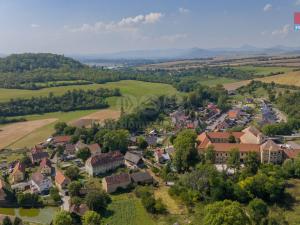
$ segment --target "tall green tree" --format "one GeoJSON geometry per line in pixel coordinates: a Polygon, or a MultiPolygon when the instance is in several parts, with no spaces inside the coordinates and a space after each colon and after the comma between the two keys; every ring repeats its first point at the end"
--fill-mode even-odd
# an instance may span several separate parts
{"type": "Polygon", "coordinates": [[[196,137],[197,137],[196,133],[192,130],[184,130],[180,132],[175,140],[174,147],[176,151],[175,150],[174,164],[178,172],[183,172],[189,170],[190,167],[195,165],[198,159],[198,152],[196,148],[196,137]]]}
{"type": "Polygon", "coordinates": [[[229,152],[229,156],[227,160],[227,163],[228,167],[235,169],[239,169],[240,167],[240,153],[239,149],[233,148],[235,149],[233,149],[229,152]]]}
{"type": "Polygon", "coordinates": [[[97,213],[93,211],[87,211],[82,218],[82,225],[100,225],[101,223],[101,218],[100,214],[97,213]]]}
{"type": "Polygon", "coordinates": [[[268,213],[269,213],[267,204],[262,200],[257,198],[255,198],[250,202],[248,206],[251,219],[256,225],[258,225],[262,224],[262,222],[267,220],[268,213]]]}
{"type": "Polygon", "coordinates": [[[60,211],[62,212],[57,213],[55,217],[54,216],[53,225],[72,225],[73,223],[72,218],[70,214],[71,213],[69,213],[65,211],[60,211]]]}

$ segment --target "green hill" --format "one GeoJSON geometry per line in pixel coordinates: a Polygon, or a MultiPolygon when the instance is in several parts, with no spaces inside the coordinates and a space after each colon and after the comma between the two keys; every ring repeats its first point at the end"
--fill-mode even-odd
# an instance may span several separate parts
{"type": "Polygon", "coordinates": [[[62,68],[71,69],[79,69],[84,68],[84,65],[77,61],[68,57],[61,55],[52,54],[48,53],[25,53],[23,54],[13,54],[4,58],[0,58],[0,72],[22,72],[31,71],[37,69],[58,69],[62,68]]]}

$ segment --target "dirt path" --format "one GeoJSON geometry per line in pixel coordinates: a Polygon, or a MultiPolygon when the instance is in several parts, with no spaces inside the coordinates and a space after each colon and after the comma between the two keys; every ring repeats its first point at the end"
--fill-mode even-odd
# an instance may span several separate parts
{"type": "MultiPolygon", "coordinates": [[[[39,128],[57,121],[57,119],[55,118],[52,118],[48,119],[38,120],[32,121],[20,122],[7,125],[0,128],[0,149],[2,149],[8,146],[27,135],[39,128]]],[[[32,145],[36,144],[38,143],[32,143],[34,144],[32,145]]]]}

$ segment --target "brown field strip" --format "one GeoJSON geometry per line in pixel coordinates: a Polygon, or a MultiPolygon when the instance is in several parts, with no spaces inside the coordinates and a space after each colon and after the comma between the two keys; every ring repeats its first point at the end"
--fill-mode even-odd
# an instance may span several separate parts
{"type": "Polygon", "coordinates": [[[80,118],[80,119],[75,120],[70,122],[71,125],[78,126],[83,126],[90,125],[92,121],[93,122],[96,122],[101,123],[108,119],[118,119],[120,116],[120,111],[109,109],[104,109],[96,112],[80,118]]]}
{"type": "Polygon", "coordinates": [[[289,85],[300,86],[300,71],[296,71],[298,72],[291,72],[279,75],[271,76],[266,77],[257,79],[255,80],[259,80],[263,82],[270,83],[273,81],[274,82],[278,84],[289,85]]]}
{"type": "MultiPolygon", "coordinates": [[[[57,119],[55,118],[48,118],[50,119],[45,119],[32,121],[20,122],[7,125],[0,128],[0,149],[2,149],[10,145],[25,136],[29,134],[37,129],[57,121],[57,119]]],[[[34,143],[32,144],[37,144],[35,143],[34,143]]]]}

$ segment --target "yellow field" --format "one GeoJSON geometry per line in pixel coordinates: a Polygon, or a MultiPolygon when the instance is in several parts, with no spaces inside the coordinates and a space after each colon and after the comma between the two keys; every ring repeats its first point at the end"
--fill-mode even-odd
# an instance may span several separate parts
{"type": "Polygon", "coordinates": [[[296,71],[298,72],[291,72],[279,75],[272,76],[256,79],[267,83],[271,83],[273,80],[276,83],[286,85],[291,85],[300,86],[300,71],[296,71]]]}

